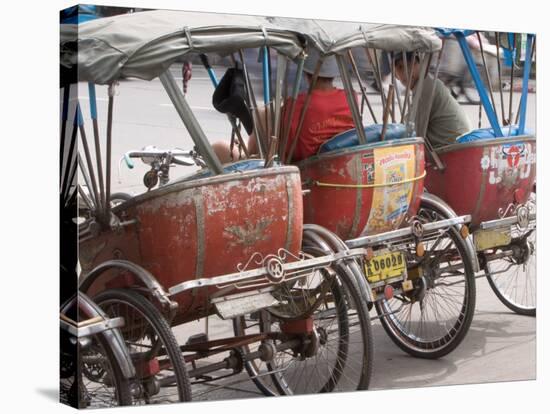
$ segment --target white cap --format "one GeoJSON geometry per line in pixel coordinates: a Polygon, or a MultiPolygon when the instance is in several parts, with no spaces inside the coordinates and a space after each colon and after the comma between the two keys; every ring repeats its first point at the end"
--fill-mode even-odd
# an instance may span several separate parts
{"type": "MultiPolygon", "coordinates": [[[[331,55],[332,56],[325,56],[325,57],[318,76],[328,78],[336,78],[339,74],[338,66],[335,57],[331,55]]],[[[307,57],[304,63],[303,71],[307,73],[313,75],[316,69],[317,63],[320,58],[320,54],[318,50],[314,48],[310,48],[307,53],[307,57]]]]}

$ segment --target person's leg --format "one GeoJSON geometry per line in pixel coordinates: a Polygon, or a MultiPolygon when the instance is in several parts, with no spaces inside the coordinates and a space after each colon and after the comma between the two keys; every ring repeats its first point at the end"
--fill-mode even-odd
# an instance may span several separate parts
{"type": "Polygon", "coordinates": [[[228,143],[221,141],[219,141],[212,144],[212,148],[220,160],[221,163],[224,164],[239,160],[239,155],[238,150],[235,146],[233,149],[233,159],[231,159],[231,154],[230,147],[228,143]]]}

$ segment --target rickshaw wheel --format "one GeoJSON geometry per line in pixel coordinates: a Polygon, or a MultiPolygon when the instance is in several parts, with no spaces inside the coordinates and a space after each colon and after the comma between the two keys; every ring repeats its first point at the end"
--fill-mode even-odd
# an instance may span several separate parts
{"type": "Polygon", "coordinates": [[[130,380],[125,378],[112,351],[102,335],[95,335],[85,339],[86,347],[81,347],[80,342],[73,343],[68,333],[62,331],[61,336],[62,345],[60,349],[69,351],[70,347],[75,347],[73,351],[61,355],[60,401],[77,408],[101,408],[117,406],[132,405],[132,400],[130,380]],[[77,364],[73,364],[73,357],[77,356],[77,364]]]}
{"type": "MultiPolygon", "coordinates": [[[[389,300],[383,299],[375,304],[383,327],[394,343],[400,348],[412,356],[429,359],[439,358],[453,351],[462,341],[468,332],[475,310],[475,278],[474,267],[467,253],[467,247],[458,230],[452,226],[445,232],[446,236],[441,235],[434,240],[421,240],[426,246],[426,254],[421,258],[416,257],[414,245],[408,253],[408,268],[420,267],[425,275],[413,277],[414,290],[407,294],[397,296],[389,300]]],[[[448,218],[446,214],[433,205],[423,200],[417,215],[424,223],[448,218]]]]}
{"type": "MultiPolygon", "coordinates": [[[[318,349],[314,355],[306,355],[299,349],[287,349],[276,353],[271,361],[256,360],[245,363],[247,371],[258,388],[266,395],[288,395],[340,391],[363,390],[368,388],[372,369],[372,357],[373,349],[370,320],[365,302],[347,275],[342,274],[342,268],[316,271],[316,281],[299,281],[288,283],[283,283],[280,287],[279,298],[287,301],[286,310],[275,307],[260,311],[252,315],[243,316],[234,321],[235,334],[239,336],[247,334],[281,332],[283,324],[299,319],[309,313],[313,313],[318,349]],[[317,302],[317,307],[313,310],[307,303],[317,302]]],[[[259,349],[271,349],[290,338],[284,337],[280,340],[268,340],[261,344],[259,349]]],[[[312,248],[303,250],[315,256],[325,254],[312,248]]],[[[243,348],[243,352],[248,353],[256,350],[248,346],[243,348]]]]}
{"type": "MultiPolygon", "coordinates": [[[[505,258],[495,261],[485,261],[484,270],[490,286],[495,294],[504,305],[514,312],[522,315],[531,316],[536,316],[536,229],[534,229],[531,234],[526,235],[524,239],[520,243],[513,247],[514,255],[510,258],[505,258]]],[[[528,202],[536,209],[536,192],[533,189],[528,202]]]]}
{"type": "Polygon", "coordinates": [[[128,289],[110,289],[97,295],[93,300],[111,317],[123,316],[125,320],[125,326],[120,328],[135,366],[140,387],[139,391],[135,397],[134,404],[155,404],[191,400],[191,390],[188,375],[180,349],[167,321],[158,309],[142,295],[135,291],[128,289]],[[163,390],[176,388],[176,393],[168,393],[163,390]],[[173,381],[166,380],[173,377],[173,381]],[[168,382],[172,383],[163,387],[168,382]]]}

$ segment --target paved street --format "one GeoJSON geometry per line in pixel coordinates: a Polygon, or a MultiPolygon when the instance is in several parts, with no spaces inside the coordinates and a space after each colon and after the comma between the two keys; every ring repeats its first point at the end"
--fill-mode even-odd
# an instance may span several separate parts
{"type": "MultiPolygon", "coordinates": [[[[410,357],[397,348],[387,336],[377,320],[373,322],[375,353],[375,368],[372,379],[371,389],[405,388],[410,387],[534,379],[536,372],[536,319],[514,314],[501,304],[489,287],[486,279],[479,279],[477,285],[477,296],[476,313],[470,330],[465,340],[456,351],[439,360],[421,360],[410,357]]],[[[149,169],[138,161],[133,171],[122,165],[118,174],[119,161],[124,152],[152,145],[162,148],[173,148],[192,149],[193,143],[158,80],[150,82],[131,80],[120,83],[115,101],[113,136],[113,191],[124,191],[136,194],[144,191],[142,176],[149,169]]],[[[230,129],[225,116],[215,111],[210,104],[213,90],[206,72],[196,64],[189,87],[188,99],[207,135],[211,141],[229,139],[230,129]]],[[[226,386],[204,394],[213,387],[204,385],[194,387],[195,399],[247,398],[261,395],[250,381],[227,386],[239,379],[246,379],[245,373],[225,381],[226,386]]],[[[190,335],[202,331],[204,322],[193,322],[175,329],[178,341],[183,344],[190,335]]],[[[100,131],[104,137],[107,106],[106,87],[98,87],[97,93],[100,118],[100,131]]],[[[87,97],[87,86],[81,83],[79,92],[89,136],[92,136],[87,97]]],[[[231,335],[231,324],[213,318],[210,322],[210,330],[220,336],[231,335]]],[[[534,129],[535,121],[535,94],[529,94],[527,127],[534,129]]],[[[475,128],[478,122],[478,106],[465,106],[475,128]]],[[[191,172],[194,168],[178,167],[171,169],[172,178],[191,172]]],[[[380,98],[373,93],[370,97],[377,111],[381,112],[380,98]]],[[[180,66],[172,68],[177,80],[181,81],[180,66]]],[[[519,102],[519,93],[515,93],[514,112],[519,102]]],[[[215,68],[220,78],[224,69],[215,68]]],[[[488,121],[483,117],[482,123],[485,127],[488,121]]]]}

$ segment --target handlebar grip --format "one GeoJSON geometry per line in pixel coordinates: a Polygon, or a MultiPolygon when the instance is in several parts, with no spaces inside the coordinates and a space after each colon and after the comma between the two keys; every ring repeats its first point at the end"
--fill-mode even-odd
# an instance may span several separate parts
{"type": "Polygon", "coordinates": [[[126,164],[129,169],[133,169],[134,167],[134,163],[128,155],[126,152],[123,157],[126,163],[126,164]]]}

